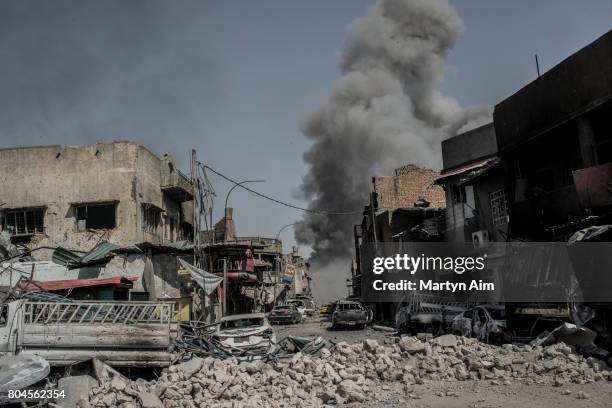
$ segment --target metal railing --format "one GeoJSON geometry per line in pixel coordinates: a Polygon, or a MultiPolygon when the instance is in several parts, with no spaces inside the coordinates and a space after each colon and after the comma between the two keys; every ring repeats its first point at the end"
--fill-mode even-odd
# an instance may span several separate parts
{"type": "Polygon", "coordinates": [[[28,302],[24,306],[24,324],[31,324],[109,324],[135,324],[139,323],[156,324],[168,324],[173,320],[174,312],[174,304],[170,303],[123,302],[28,302]]]}

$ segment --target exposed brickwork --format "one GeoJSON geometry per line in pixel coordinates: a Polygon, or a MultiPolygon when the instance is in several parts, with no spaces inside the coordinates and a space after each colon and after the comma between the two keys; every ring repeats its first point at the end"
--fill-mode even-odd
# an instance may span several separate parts
{"type": "Polygon", "coordinates": [[[395,175],[391,176],[373,177],[373,187],[374,191],[377,195],[378,210],[382,211],[391,209],[413,207],[415,202],[421,197],[430,202],[430,207],[437,208],[445,208],[445,197],[444,190],[439,186],[433,184],[435,178],[439,176],[440,172],[432,169],[421,168],[411,164],[409,164],[395,170],[395,175]]]}

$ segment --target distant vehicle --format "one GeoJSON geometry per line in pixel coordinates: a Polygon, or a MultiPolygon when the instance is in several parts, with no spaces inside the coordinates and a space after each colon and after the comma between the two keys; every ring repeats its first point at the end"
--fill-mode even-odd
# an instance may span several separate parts
{"type": "Polygon", "coordinates": [[[361,303],[354,301],[338,301],[332,316],[332,329],[336,329],[343,326],[353,326],[362,329],[371,321],[371,314],[361,303]]]}
{"type": "Polygon", "coordinates": [[[454,318],[452,324],[452,331],[456,334],[476,338],[484,342],[497,344],[511,341],[512,337],[507,330],[506,321],[505,307],[501,305],[480,305],[461,313],[454,318]]]}
{"type": "Polygon", "coordinates": [[[221,345],[230,349],[247,350],[262,350],[267,352],[276,345],[276,335],[264,313],[252,313],[227,316],[220,320],[214,335],[221,345]]]}
{"type": "Polygon", "coordinates": [[[331,314],[333,313],[333,309],[331,304],[325,304],[319,307],[319,313],[322,315],[326,315],[331,314]]]}
{"type": "Polygon", "coordinates": [[[285,303],[295,305],[302,315],[303,316],[314,316],[315,312],[315,306],[313,301],[308,299],[290,299],[285,303]]]}
{"type": "Polygon", "coordinates": [[[268,316],[268,320],[272,323],[289,323],[293,324],[300,323],[303,319],[302,315],[298,310],[296,306],[292,304],[286,305],[278,305],[274,307],[268,316]]]}

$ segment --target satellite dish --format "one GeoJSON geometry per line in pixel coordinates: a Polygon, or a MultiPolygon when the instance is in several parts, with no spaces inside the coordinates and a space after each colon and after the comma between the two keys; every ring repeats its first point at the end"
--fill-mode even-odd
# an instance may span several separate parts
{"type": "Polygon", "coordinates": [[[8,393],[9,390],[16,390],[25,388],[34,384],[40,381],[48,376],[50,371],[49,363],[42,357],[32,354],[20,354],[18,355],[7,355],[0,357],[0,393],[8,393]]]}

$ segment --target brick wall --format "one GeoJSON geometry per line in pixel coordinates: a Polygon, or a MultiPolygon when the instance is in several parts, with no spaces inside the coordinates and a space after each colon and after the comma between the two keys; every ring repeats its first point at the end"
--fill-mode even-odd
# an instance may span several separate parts
{"type": "Polygon", "coordinates": [[[435,178],[439,176],[439,171],[419,167],[409,164],[395,170],[395,175],[391,176],[373,177],[373,189],[377,196],[377,210],[381,211],[399,208],[413,207],[415,202],[421,197],[430,202],[430,207],[437,208],[445,208],[445,197],[444,190],[439,186],[433,184],[435,178]]]}

